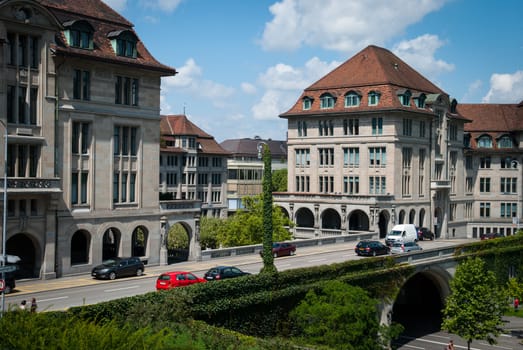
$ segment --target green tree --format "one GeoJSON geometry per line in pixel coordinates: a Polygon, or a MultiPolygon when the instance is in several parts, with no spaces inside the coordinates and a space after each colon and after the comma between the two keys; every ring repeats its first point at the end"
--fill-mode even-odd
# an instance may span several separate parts
{"type": "Polygon", "coordinates": [[[167,245],[167,249],[187,249],[189,246],[189,239],[186,229],[179,223],[177,223],[170,227],[168,234],[167,245]]]}
{"type": "MultiPolygon", "coordinates": [[[[388,332],[389,327],[379,326],[377,300],[372,298],[362,288],[349,285],[339,281],[327,281],[319,291],[310,290],[303,301],[289,314],[301,333],[304,343],[327,346],[336,349],[359,350],[383,348],[385,340],[380,335],[388,332]]],[[[397,334],[402,331],[402,326],[394,325],[397,334]]]]}
{"type": "Polygon", "coordinates": [[[287,178],[288,172],[286,168],[285,169],[281,169],[273,171],[272,176],[272,192],[287,192],[287,178]]]}
{"type": "Polygon", "coordinates": [[[505,295],[498,286],[495,275],[492,271],[488,271],[483,260],[477,257],[468,259],[459,264],[453,278],[450,283],[451,294],[447,297],[445,307],[443,311],[443,318],[442,329],[466,339],[469,350],[472,340],[485,340],[492,344],[496,343],[496,337],[502,332],[502,316],[507,307],[505,295]]]}
{"type": "Polygon", "coordinates": [[[200,219],[200,244],[202,249],[206,249],[208,248],[215,249],[219,247],[218,238],[218,232],[224,221],[223,219],[211,217],[203,216],[200,219]]]}
{"type": "Polygon", "coordinates": [[[268,145],[264,144],[263,147],[263,160],[264,164],[263,179],[262,211],[263,245],[262,256],[263,262],[263,266],[260,273],[273,273],[277,271],[274,262],[274,258],[272,253],[273,237],[273,212],[272,189],[272,157],[268,145]]]}

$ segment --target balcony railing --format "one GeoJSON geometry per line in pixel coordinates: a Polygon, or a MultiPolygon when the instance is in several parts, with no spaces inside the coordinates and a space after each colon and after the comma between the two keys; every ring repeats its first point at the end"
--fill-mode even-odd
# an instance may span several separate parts
{"type": "MultiPolygon", "coordinates": [[[[44,178],[7,178],[7,185],[8,193],[51,193],[62,192],[61,183],[60,178],[50,178],[52,179],[44,178]]],[[[0,181],[0,192],[3,192],[4,182],[3,177],[0,181]]]]}

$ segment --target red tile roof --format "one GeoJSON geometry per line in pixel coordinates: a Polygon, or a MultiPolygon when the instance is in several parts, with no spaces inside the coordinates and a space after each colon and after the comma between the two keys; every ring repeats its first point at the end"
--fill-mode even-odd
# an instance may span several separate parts
{"type": "Polygon", "coordinates": [[[472,132],[478,131],[493,132],[523,131],[523,106],[516,104],[458,104],[457,111],[463,116],[471,121],[471,123],[465,123],[465,131],[472,132]]]}
{"type": "Polygon", "coordinates": [[[63,33],[57,34],[55,51],[57,55],[81,57],[92,60],[100,60],[120,64],[124,63],[129,66],[135,66],[142,69],[146,69],[158,72],[163,76],[173,75],[177,73],[174,68],[164,65],[159,62],[152,56],[138,36],[133,28],[133,24],[120,15],[102,1],[98,0],[37,0],[40,4],[48,8],[51,13],[56,17],[59,23],[64,23],[76,20],[86,20],[94,29],[93,41],[94,43],[94,50],[89,50],[69,47],[66,43],[63,33]],[[109,33],[122,30],[134,32],[138,40],[136,47],[138,53],[136,58],[117,56],[114,51],[108,36],[109,33]]]}
{"type": "Polygon", "coordinates": [[[322,114],[346,112],[377,111],[391,109],[401,109],[434,114],[428,108],[422,109],[416,108],[413,101],[410,107],[402,106],[397,94],[408,89],[414,95],[421,93],[428,95],[433,94],[447,94],[391,52],[383,48],[371,45],[364,49],[304,90],[301,96],[293,107],[280,116],[285,117],[297,114],[301,115],[322,113],[322,114]],[[354,91],[361,95],[361,106],[345,108],[344,103],[344,96],[350,91],[354,91]],[[320,109],[320,96],[326,92],[330,93],[337,99],[334,109],[320,109]],[[370,91],[377,91],[380,95],[379,105],[375,106],[368,106],[367,96],[370,91]],[[314,100],[311,109],[304,111],[302,107],[302,100],[306,95],[314,100]]]}
{"type": "MultiPolygon", "coordinates": [[[[223,148],[215,141],[214,137],[204,131],[188,120],[188,118],[184,115],[161,115],[160,128],[162,139],[172,138],[172,136],[194,136],[201,147],[199,148],[199,152],[211,154],[223,155],[227,156],[231,154],[223,148]]],[[[171,150],[172,152],[173,147],[162,148],[162,151],[166,151],[171,150]]]]}

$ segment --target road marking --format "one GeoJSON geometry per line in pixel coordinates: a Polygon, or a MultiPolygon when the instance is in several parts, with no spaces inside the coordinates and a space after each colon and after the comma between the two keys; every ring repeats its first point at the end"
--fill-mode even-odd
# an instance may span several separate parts
{"type": "Polygon", "coordinates": [[[322,259],[312,259],[308,261],[310,262],[317,262],[324,261],[328,260],[324,258],[322,259]]]}
{"type": "Polygon", "coordinates": [[[418,349],[424,349],[426,348],[410,345],[406,344],[401,347],[404,347],[418,349]]]}
{"type": "Polygon", "coordinates": [[[514,348],[508,347],[507,347],[496,345],[495,344],[491,345],[488,343],[482,342],[478,342],[482,345],[493,347],[493,348],[506,349],[510,350],[514,348]]]}
{"type": "Polygon", "coordinates": [[[64,297],[59,297],[44,299],[40,299],[39,302],[44,302],[58,300],[63,299],[67,299],[70,297],[66,296],[62,296],[64,297]]]}
{"type": "Polygon", "coordinates": [[[126,287],[118,288],[104,290],[104,292],[114,292],[123,290],[134,289],[140,287],[137,285],[133,286],[126,287]]]}
{"type": "MultiPolygon", "coordinates": [[[[422,338],[416,338],[408,336],[401,336],[401,338],[405,338],[410,340],[414,340],[416,341],[429,343],[433,344],[444,345],[444,346],[448,343],[444,343],[437,341],[430,340],[422,338]]],[[[455,349],[456,348],[467,349],[467,347],[454,344],[455,349]]],[[[483,349],[471,347],[470,350],[481,350],[483,349]]]]}

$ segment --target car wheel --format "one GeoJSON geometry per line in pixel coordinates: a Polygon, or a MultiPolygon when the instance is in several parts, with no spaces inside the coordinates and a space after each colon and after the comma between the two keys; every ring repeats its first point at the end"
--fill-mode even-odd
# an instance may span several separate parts
{"type": "Polygon", "coordinates": [[[109,279],[112,280],[114,280],[116,278],[116,274],[115,272],[111,272],[109,275],[109,279]]]}
{"type": "Polygon", "coordinates": [[[277,253],[273,253],[273,257],[276,258],[278,257],[278,254],[277,253]]]}
{"type": "Polygon", "coordinates": [[[143,272],[143,270],[141,269],[137,269],[136,274],[136,276],[142,276],[143,272]]]}
{"type": "Polygon", "coordinates": [[[291,251],[290,254],[292,256],[293,256],[297,253],[295,251],[291,251]]]}

